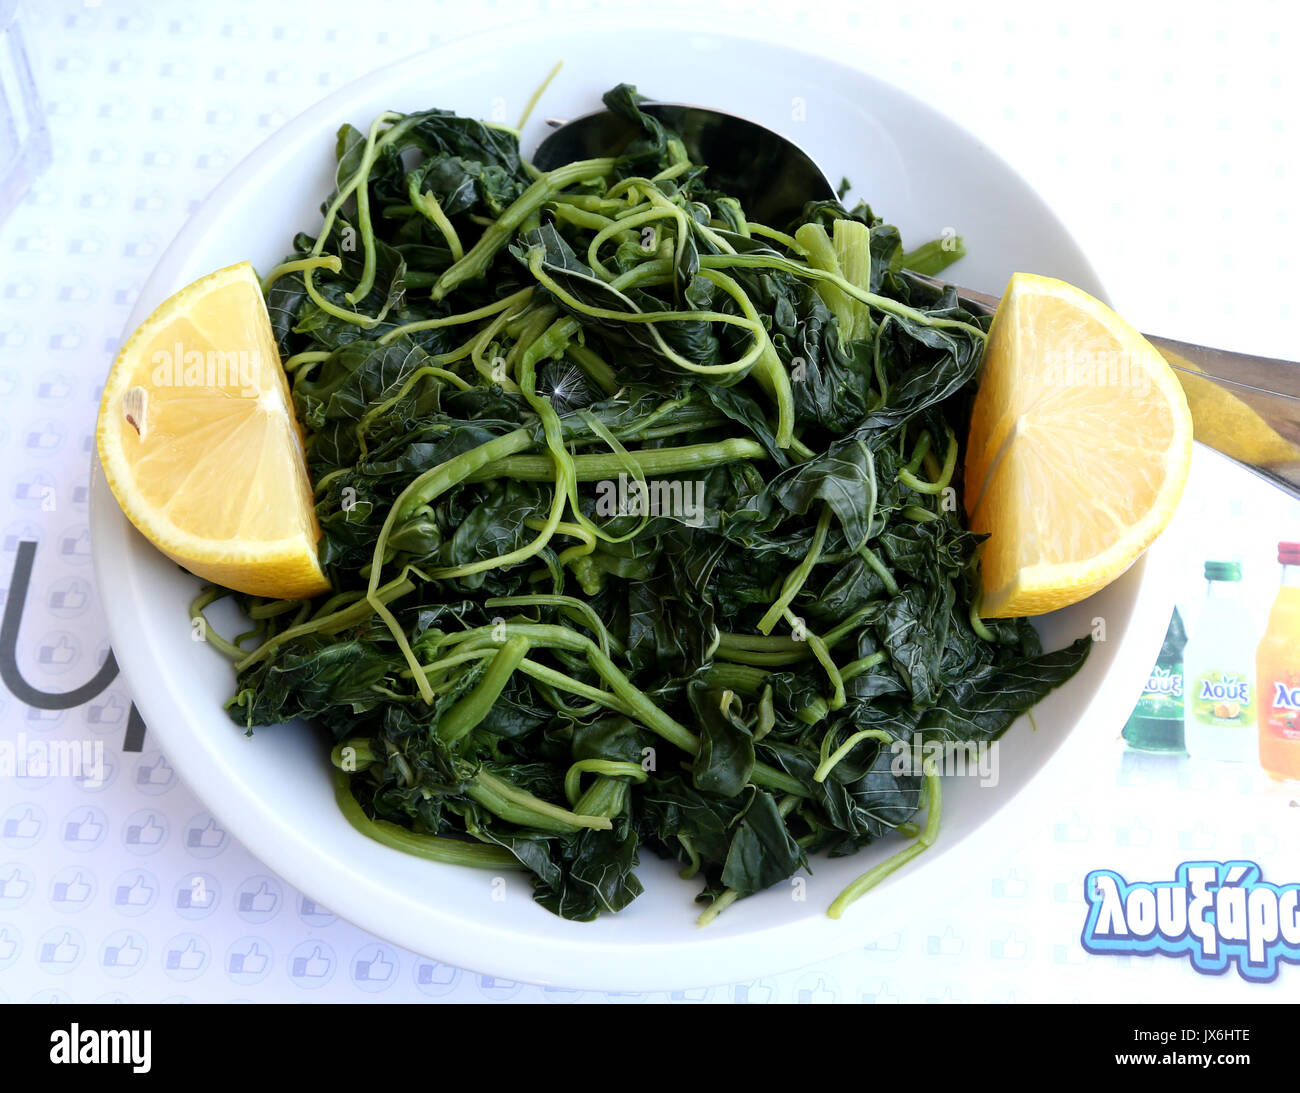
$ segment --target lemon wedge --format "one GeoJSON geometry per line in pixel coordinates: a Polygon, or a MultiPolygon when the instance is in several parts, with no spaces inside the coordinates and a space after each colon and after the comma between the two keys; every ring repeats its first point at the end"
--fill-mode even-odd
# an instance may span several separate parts
{"type": "Polygon", "coordinates": [[[317,595],[330,588],[318,562],[316,546],[319,534],[301,436],[258,279],[246,261],[205,276],[164,301],[128,339],[116,358],[103,391],[96,432],[99,456],[108,484],[131,523],[163,553],[200,577],[234,590],[261,596],[296,599],[317,595]]]}
{"type": "Polygon", "coordinates": [[[1147,548],[1172,517],[1186,481],[1191,457],[1192,421],[1182,387],[1164,359],[1133,327],[1095,298],[1063,281],[1029,274],[1014,274],[993,320],[973,409],[964,468],[964,500],[972,530],[990,535],[981,550],[982,613],[986,618],[1043,614],[1086,598],[1120,576],[1147,548]]]}

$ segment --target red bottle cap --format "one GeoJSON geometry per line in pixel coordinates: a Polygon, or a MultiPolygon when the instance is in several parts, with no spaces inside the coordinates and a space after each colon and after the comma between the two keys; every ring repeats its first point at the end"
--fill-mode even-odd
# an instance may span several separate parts
{"type": "Polygon", "coordinates": [[[1283,541],[1278,543],[1278,563],[1285,565],[1300,565],[1300,542],[1287,542],[1283,541]]]}

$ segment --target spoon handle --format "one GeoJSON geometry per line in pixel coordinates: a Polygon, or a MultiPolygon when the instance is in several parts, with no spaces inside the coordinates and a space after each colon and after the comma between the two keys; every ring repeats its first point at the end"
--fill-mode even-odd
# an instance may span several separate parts
{"type": "MultiPolygon", "coordinates": [[[[1269,481],[1292,496],[1300,499],[1300,363],[1245,354],[1149,335],[1144,335],[1170,364],[1183,387],[1193,419],[1195,438],[1269,481]]],[[[1000,302],[999,297],[953,285],[962,304],[974,312],[993,313],[1000,302]]],[[[937,287],[944,287],[944,282],[908,271],[908,276],[937,287]]]]}
{"type": "Polygon", "coordinates": [[[1182,384],[1193,416],[1194,437],[1268,480],[1292,496],[1300,499],[1300,364],[1279,359],[1260,357],[1148,335],[1147,340],[1165,357],[1182,384]]]}

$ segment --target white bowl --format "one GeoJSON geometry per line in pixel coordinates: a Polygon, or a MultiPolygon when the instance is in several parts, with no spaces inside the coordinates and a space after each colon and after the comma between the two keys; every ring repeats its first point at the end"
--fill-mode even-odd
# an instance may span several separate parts
{"type": "MultiPolygon", "coordinates": [[[[816,861],[803,901],[785,884],[735,905],[705,930],[695,927],[697,887],[647,852],[640,871],[646,890],[626,911],[586,925],[558,919],[533,903],[527,880],[512,875],[499,901],[490,874],[420,861],[367,840],[346,824],[333,802],[327,756],[318,735],[302,724],[268,728],[247,739],[221,709],[234,684],[227,661],[191,637],[186,608],[198,585],[132,530],[97,472],[91,512],[97,575],[116,655],[144,718],[188,783],[237,838],[288,881],[361,927],[426,956],[499,977],[578,988],[645,991],[747,979],[804,964],[864,943],[953,893],[1016,833],[1032,779],[1038,790],[1065,776],[1069,750],[1115,734],[1138,694],[1169,617],[1170,589],[1154,583],[1151,556],[1095,598],[1041,621],[1046,645],[1055,648],[1105,619],[1107,634],[1079,675],[1036,708],[1037,732],[1023,718],[1004,737],[997,788],[981,789],[973,778],[948,780],[940,844],[861,900],[838,922],[825,917],[827,904],[851,879],[904,844],[894,839],[846,859],[816,861]]],[[[536,147],[545,116],[572,116],[599,106],[599,93],[624,80],[655,96],[707,104],[747,115],[792,136],[837,179],[843,174],[913,246],[951,226],[965,238],[970,254],[954,272],[965,284],[997,291],[1017,268],[1058,276],[1096,292],[1099,286],[1080,249],[1040,199],[977,138],[896,85],[817,55],[815,48],[773,43],[749,30],[683,32],[629,20],[591,25],[586,17],[525,24],[458,41],[390,66],[343,89],[287,125],[246,159],[197,211],[148,280],[127,325],[128,333],[166,296],[206,272],[246,258],[265,271],[288,251],[293,233],[317,228],[320,202],[331,186],[335,130],[345,121],[364,128],[379,111],[439,107],[511,122],[555,61],[567,61],[524,132],[524,149],[536,147]]]]}

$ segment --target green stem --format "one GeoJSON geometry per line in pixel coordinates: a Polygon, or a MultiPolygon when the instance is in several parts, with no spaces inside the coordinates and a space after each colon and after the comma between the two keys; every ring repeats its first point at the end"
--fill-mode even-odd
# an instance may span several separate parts
{"type": "Polygon", "coordinates": [[[237,661],[247,654],[235,643],[227,641],[209,624],[203,612],[210,604],[231,594],[229,590],[216,586],[207,586],[201,590],[191,603],[189,611],[191,620],[199,622],[202,628],[202,639],[229,658],[237,661]]]}
{"type": "Polygon", "coordinates": [[[472,248],[442,274],[432,292],[434,300],[441,299],[459,285],[483,275],[498,251],[510,241],[524,220],[539,209],[567,186],[601,177],[612,170],[615,160],[611,158],[577,161],[542,175],[486,229],[472,248]]]}
{"type": "Polygon", "coordinates": [[[379,345],[388,344],[401,336],[422,331],[475,322],[507,311],[517,304],[522,307],[528,303],[534,290],[530,287],[518,291],[489,304],[473,310],[436,318],[408,323],[396,327],[377,339],[379,345]]]}
{"type": "Polygon", "coordinates": [[[987,338],[986,332],[978,326],[959,320],[933,316],[895,300],[863,290],[841,276],[794,261],[769,254],[735,254],[731,255],[700,255],[700,269],[741,268],[759,269],[774,268],[804,279],[831,283],[851,297],[878,310],[926,327],[961,330],[975,336],[983,343],[987,338]]]}
{"type": "Polygon", "coordinates": [[[528,638],[516,636],[506,640],[490,662],[474,687],[443,715],[436,728],[437,736],[446,744],[453,745],[483,721],[499,698],[519,664],[524,658],[529,648],[528,638]]]}
{"type": "Polygon", "coordinates": [[[460,260],[465,253],[459,237],[432,190],[420,192],[414,176],[408,181],[408,195],[412,207],[432,223],[443,237],[452,256],[453,262],[460,260]]]}
{"type": "Polygon", "coordinates": [[[333,634],[363,621],[375,613],[375,604],[384,605],[405,595],[414,589],[414,583],[404,573],[387,584],[375,589],[373,601],[369,599],[360,600],[329,615],[320,615],[278,633],[250,652],[246,654],[234,666],[240,672],[262,660],[282,644],[309,633],[333,634]]]}
{"type": "Polygon", "coordinates": [[[368,817],[351,792],[349,775],[337,770],[334,775],[335,798],[341,812],[352,827],[370,839],[394,849],[426,859],[453,865],[507,871],[528,871],[526,867],[504,848],[437,836],[416,833],[389,821],[368,817]]]}
{"type": "Polygon", "coordinates": [[[823,741],[821,760],[813,775],[814,781],[823,782],[836,765],[851,752],[856,745],[864,740],[873,739],[882,744],[891,744],[894,738],[882,730],[868,729],[854,733],[830,755],[825,754],[827,746],[833,735],[833,730],[828,731],[823,741]]]}
{"type": "MultiPolygon", "coordinates": [[[[672,448],[627,450],[626,455],[636,470],[646,477],[680,474],[705,470],[728,463],[766,458],[766,450],[756,441],[740,438],[672,448]]],[[[551,455],[514,455],[485,466],[468,477],[468,481],[475,482],[505,477],[521,481],[549,481],[555,476],[554,463],[551,455]]],[[[628,462],[618,454],[602,453],[572,456],[577,481],[585,482],[610,480],[629,470],[628,462]]]]}
{"type": "Polygon", "coordinates": [[[941,809],[941,792],[940,779],[937,774],[925,774],[929,796],[928,809],[926,825],[916,842],[860,876],[842,891],[831,904],[827,911],[828,917],[839,919],[846,908],[891,874],[921,854],[936,841],[939,828],[941,809]]]}
{"type": "Polygon", "coordinates": [[[269,294],[271,288],[277,280],[288,274],[321,268],[327,269],[334,273],[339,273],[342,268],[341,258],[331,255],[322,255],[307,258],[287,261],[273,268],[261,282],[261,290],[264,296],[269,294]]]}
{"type": "MultiPolygon", "coordinates": [[[[934,482],[926,482],[914,473],[914,468],[906,467],[899,471],[899,480],[916,492],[927,494],[940,494],[949,484],[955,470],[958,452],[958,443],[950,427],[947,431],[948,442],[944,462],[939,476],[934,482]]],[[[929,433],[924,433],[924,437],[929,438],[929,433]]],[[[917,458],[914,454],[913,459],[917,458]]]]}
{"type": "Polygon", "coordinates": [[[597,830],[609,830],[613,825],[608,817],[582,815],[549,803],[481,769],[475,776],[467,790],[467,795],[499,818],[514,824],[554,834],[572,834],[584,829],[597,830]]]}
{"type": "Polygon", "coordinates": [[[826,539],[832,513],[832,508],[828,504],[823,506],[816,525],[812,541],[803,559],[785,579],[780,595],[758,623],[756,628],[764,635],[769,634],[806,582],[820,558],[826,539]]]}
{"type": "Polygon", "coordinates": [[[612,778],[631,778],[637,782],[645,782],[649,774],[638,764],[626,761],[619,761],[596,759],[586,759],[574,762],[569,768],[564,778],[565,795],[571,805],[576,805],[581,797],[581,776],[585,773],[593,773],[612,778]]]}

